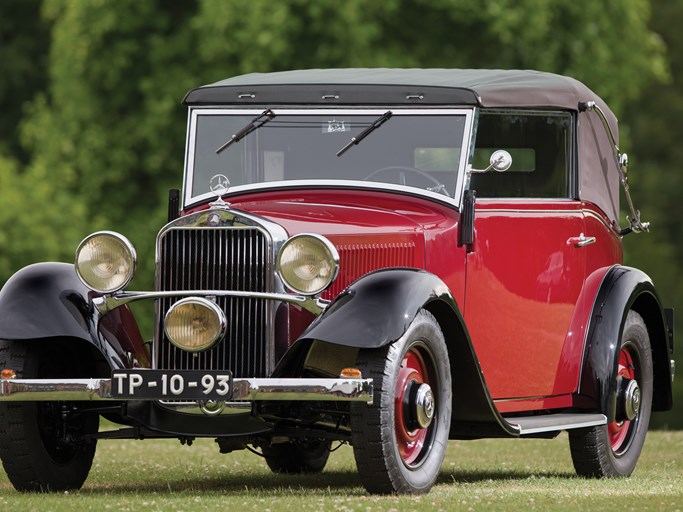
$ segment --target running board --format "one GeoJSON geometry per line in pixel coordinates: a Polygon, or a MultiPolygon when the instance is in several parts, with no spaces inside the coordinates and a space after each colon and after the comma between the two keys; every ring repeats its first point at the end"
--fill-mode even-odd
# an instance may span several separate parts
{"type": "Polygon", "coordinates": [[[603,425],[607,424],[607,416],[597,413],[590,414],[552,414],[548,415],[506,418],[505,419],[509,424],[519,430],[519,436],[528,435],[540,433],[565,430],[603,425]]]}

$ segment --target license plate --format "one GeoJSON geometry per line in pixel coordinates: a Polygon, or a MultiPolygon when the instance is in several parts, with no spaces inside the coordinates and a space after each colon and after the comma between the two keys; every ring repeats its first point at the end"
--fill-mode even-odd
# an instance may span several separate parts
{"type": "Polygon", "coordinates": [[[142,370],[113,370],[112,375],[112,397],[126,399],[190,400],[229,400],[233,393],[233,379],[231,371],[168,370],[159,370],[146,369],[142,370]]]}

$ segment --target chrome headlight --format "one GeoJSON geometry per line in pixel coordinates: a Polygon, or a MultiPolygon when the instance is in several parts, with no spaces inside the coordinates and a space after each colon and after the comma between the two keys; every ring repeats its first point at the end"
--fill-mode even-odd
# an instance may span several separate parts
{"type": "Polygon", "coordinates": [[[292,237],[283,245],[278,258],[278,271],[285,285],[292,290],[303,295],[316,295],[322,292],[333,282],[337,275],[339,258],[337,251],[332,243],[324,237],[316,234],[301,234],[292,237]]]}
{"type": "Polygon", "coordinates": [[[91,234],[82,241],[76,250],[75,266],[77,274],[84,284],[95,291],[103,293],[113,293],[125,287],[130,281],[134,275],[136,263],[136,253],[131,243],[123,236],[114,232],[102,231],[91,234]]]}
{"type": "Polygon", "coordinates": [[[171,342],[180,349],[192,352],[197,352],[207,350],[214,346],[217,342],[225,336],[227,321],[224,313],[215,303],[203,298],[190,297],[179,301],[171,306],[165,316],[164,327],[166,335],[171,342]]]}

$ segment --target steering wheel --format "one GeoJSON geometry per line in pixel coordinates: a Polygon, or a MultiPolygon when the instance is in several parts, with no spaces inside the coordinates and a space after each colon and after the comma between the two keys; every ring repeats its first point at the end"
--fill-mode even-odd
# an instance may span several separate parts
{"type": "MultiPolygon", "coordinates": [[[[445,195],[449,195],[446,187],[430,175],[423,171],[414,167],[402,166],[387,166],[374,171],[365,177],[365,181],[378,181],[371,179],[379,174],[387,172],[409,172],[421,176],[434,185],[434,187],[425,187],[429,191],[441,193],[445,195]]],[[[405,183],[399,183],[397,184],[405,185],[405,183]]]]}

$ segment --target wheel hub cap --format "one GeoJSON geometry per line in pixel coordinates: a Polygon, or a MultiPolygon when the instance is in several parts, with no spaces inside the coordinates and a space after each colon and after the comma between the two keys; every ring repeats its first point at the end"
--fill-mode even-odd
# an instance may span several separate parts
{"type": "Polygon", "coordinates": [[[623,400],[624,406],[624,412],[626,419],[633,420],[637,415],[639,411],[641,395],[640,389],[636,380],[629,380],[624,391],[624,396],[623,400]]]}
{"type": "Polygon", "coordinates": [[[416,420],[420,428],[427,428],[431,423],[434,416],[435,408],[434,396],[430,386],[424,382],[418,386],[414,402],[411,404],[413,409],[413,416],[416,420]]]}

